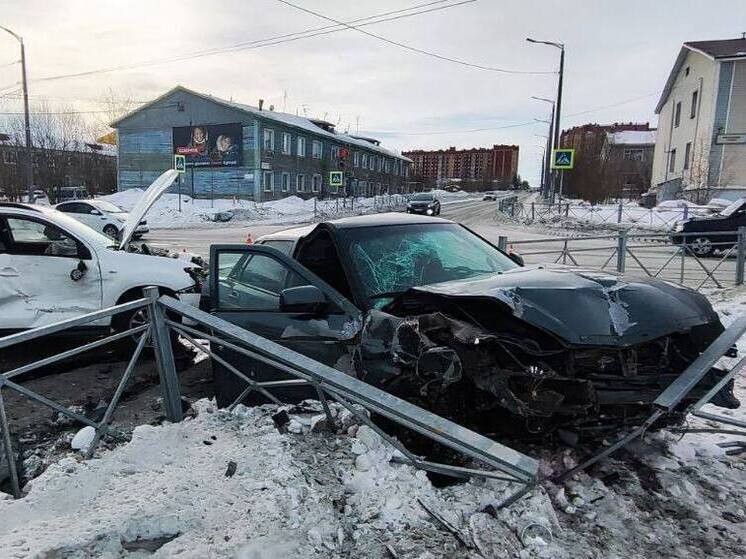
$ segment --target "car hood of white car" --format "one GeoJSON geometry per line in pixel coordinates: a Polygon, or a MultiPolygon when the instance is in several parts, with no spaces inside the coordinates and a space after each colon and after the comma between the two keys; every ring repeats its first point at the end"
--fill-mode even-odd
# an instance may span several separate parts
{"type": "Polygon", "coordinates": [[[140,222],[147,212],[158,199],[173,183],[178,178],[178,171],[170,169],[159,176],[147,189],[129,213],[122,232],[119,248],[125,251],[129,244],[140,222]]]}

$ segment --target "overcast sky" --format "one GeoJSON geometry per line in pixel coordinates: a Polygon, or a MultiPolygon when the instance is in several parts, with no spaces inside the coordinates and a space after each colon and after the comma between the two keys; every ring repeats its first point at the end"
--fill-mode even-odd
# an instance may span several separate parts
{"type": "MultiPolygon", "coordinates": [[[[557,74],[508,74],[468,67],[411,52],[350,29],[293,42],[123,70],[48,81],[39,78],[181,56],[329,25],[326,21],[275,0],[158,1],[0,0],[0,24],[25,37],[31,97],[75,105],[76,110],[95,111],[107,87],[144,102],[179,84],[207,93],[255,105],[260,97],[279,110],[325,118],[355,132],[358,117],[360,132],[372,134],[394,149],[488,146],[503,143],[520,145],[520,174],[534,184],[539,181],[542,137],[548,127],[533,118],[548,118],[550,105],[529,99],[532,95],[555,98],[557,74]]],[[[562,128],[587,122],[655,121],[654,106],[682,42],[690,40],[737,38],[746,28],[746,0],[597,0],[531,1],[478,0],[460,6],[365,27],[367,31],[418,48],[479,65],[531,72],[556,71],[559,50],[525,42],[527,36],[566,43],[566,65],[562,128]]],[[[344,21],[424,4],[429,0],[291,0],[296,4],[344,21]]],[[[0,31],[0,97],[19,79],[19,65],[6,65],[17,59],[17,42],[0,31]]],[[[19,110],[20,104],[6,96],[1,106],[7,111],[19,110]]]]}

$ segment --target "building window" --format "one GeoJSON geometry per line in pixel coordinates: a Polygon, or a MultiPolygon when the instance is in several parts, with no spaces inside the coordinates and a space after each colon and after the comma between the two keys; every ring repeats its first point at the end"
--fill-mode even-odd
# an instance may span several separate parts
{"type": "Polygon", "coordinates": [[[685,152],[683,165],[683,169],[685,170],[689,169],[689,166],[691,154],[691,142],[688,142],[685,147],[685,152]]]}
{"type": "Polygon", "coordinates": [[[5,150],[7,151],[3,151],[3,160],[5,164],[15,164],[17,160],[16,157],[16,152],[13,150],[5,150]]]}
{"type": "Polygon", "coordinates": [[[305,192],[305,175],[303,174],[298,174],[296,178],[296,191],[299,192],[305,192]]]}
{"type": "Polygon", "coordinates": [[[314,174],[312,178],[312,191],[315,192],[320,192],[321,188],[322,180],[322,178],[320,174],[314,174]]]}
{"type": "Polygon", "coordinates": [[[669,172],[674,172],[675,168],[676,153],[676,149],[672,149],[670,152],[669,159],[669,172]]]}
{"type": "Polygon", "coordinates": [[[681,102],[677,102],[675,106],[674,126],[677,127],[680,125],[681,109],[681,102]]]}
{"type": "Polygon", "coordinates": [[[283,133],[282,136],[282,153],[288,155],[292,154],[291,153],[291,134],[287,133],[283,133]]]}
{"type": "Polygon", "coordinates": [[[623,153],[623,159],[631,161],[644,161],[644,151],[641,149],[625,149],[623,153]]]}
{"type": "Polygon", "coordinates": [[[362,196],[367,196],[367,181],[360,181],[359,184],[359,194],[362,196]]]}
{"type": "Polygon", "coordinates": [[[274,151],[274,130],[270,129],[264,129],[263,136],[263,146],[264,150],[269,151],[274,151]]]}
{"type": "Polygon", "coordinates": [[[331,148],[331,156],[332,160],[335,160],[339,158],[340,147],[336,145],[332,145],[331,148]]]}
{"type": "Polygon", "coordinates": [[[379,173],[382,172],[383,168],[383,159],[381,156],[377,156],[376,159],[376,168],[379,173]]]}
{"type": "Polygon", "coordinates": [[[281,175],[281,188],[283,192],[288,192],[290,189],[290,174],[287,172],[283,172],[281,175]]]}
{"type": "Polygon", "coordinates": [[[306,138],[304,137],[298,136],[297,141],[297,155],[300,157],[305,157],[306,155],[306,138]]]}
{"type": "Polygon", "coordinates": [[[368,155],[367,153],[363,153],[362,156],[362,168],[365,169],[367,168],[368,164],[368,155]]]}
{"type": "Polygon", "coordinates": [[[368,164],[368,169],[372,171],[375,169],[375,157],[374,155],[370,155],[368,160],[369,166],[368,164]]]}
{"type": "Polygon", "coordinates": [[[685,76],[689,76],[690,72],[690,67],[687,66],[685,70],[685,76]]]}
{"type": "Polygon", "coordinates": [[[322,159],[323,151],[323,147],[322,142],[315,140],[313,140],[312,145],[312,157],[316,159],[322,159]]]}
{"type": "Polygon", "coordinates": [[[692,94],[690,112],[690,118],[693,118],[692,119],[696,117],[697,108],[698,96],[698,91],[694,91],[692,94]]]}
{"type": "Polygon", "coordinates": [[[273,173],[272,171],[264,171],[262,175],[263,190],[266,192],[273,192],[274,188],[273,173]]]}
{"type": "Polygon", "coordinates": [[[391,160],[386,158],[384,167],[385,173],[390,174],[391,172],[391,160]]]}
{"type": "Polygon", "coordinates": [[[356,151],[353,154],[353,166],[356,168],[360,166],[360,153],[356,151]]]}
{"type": "Polygon", "coordinates": [[[394,174],[397,175],[399,174],[399,161],[397,160],[395,160],[393,166],[394,174]]]}

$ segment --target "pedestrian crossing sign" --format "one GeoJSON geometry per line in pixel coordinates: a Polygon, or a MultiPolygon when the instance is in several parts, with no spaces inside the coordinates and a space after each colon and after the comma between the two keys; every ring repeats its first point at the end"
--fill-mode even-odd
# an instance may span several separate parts
{"type": "Polygon", "coordinates": [[[336,187],[340,187],[344,186],[344,171],[331,171],[329,174],[329,182],[330,186],[336,187]]]}
{"type": "Polygon", "coordinates": [[[174,157],[174,169],[180,174],[184,174],[186,169],[186,163],[185,156],[176,154],[174,157]]]}
{"type": "Polygon", "coordinates": [[[551,169],[558,170],[569,170],[573,169],[575,160],[575,149],[553,149],[552,154],[551,169]]]}

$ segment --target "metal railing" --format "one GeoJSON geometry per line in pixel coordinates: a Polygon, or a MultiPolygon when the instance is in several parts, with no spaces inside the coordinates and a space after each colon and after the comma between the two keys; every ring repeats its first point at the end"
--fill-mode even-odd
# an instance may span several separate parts
{"type": "Polygon", "coordinates": [[[158,297],[157,287],[144,289],[144,298],[48,326],[34,329],[0,339],[0,349],[9,347],[119,313],[146,308],[149,321],[145,324],[0,374],[0,429],[3,438],[0,445],[8,459],[14,496],[19,497],[21,492],[2,390],[9,389],[49,407],[95,430],[95,437],[86,452],[86,457],[91,458],[102,436],[127,437],[110,426],[112,417],[148,339],[152,343],[167,419],[171,421],[183,420],[179,380],[175,365],[171,336],[176,333],[243,381],[247,387],[228,408],[233,409],[253,390],[275,403],[281,403],[271,390],[291,386],[305,385],[314,387],[331,427],[336,423],[328,402],[334,400],[350,411],[359,421],[368,425],[402,454],[402,459],[417,468],[457,477],[485,477],[517,483],[522,488],[500,506],[507,506],[527,492],[537,483],[539,461],[337,370],[168,296],[158,297]],[[11,380],[21,374],[124,338],[139,335],[138,342],[101,420],[96,422],[11,380]],[[476,469],[432,462],[415,455],[396,439],[377,426],[368,414],[374,413],[492,469],[476,469]],[[221,356],[199,343],[196,338],[204,339],[292,375],[292,379],[263,382],[256,381],[221,356]],[[204,331],[177,321],[176,317],[183,317],[202,327],[204,331]]]}
{"type": "Polygon", "coordinates": [[[500,237],[498,245],[521,254],[527,264],[562,264],[616,272],[621,274],[649,276],[674,281],[699,290],[706,286],[723,287],[743,284],[746,259],[746,227],[735,231],[722,231],[666,234],[634,233],[622,230],[615,234],[577,237],[552,237],[524,240],[513,240],[507,237],[500,237]],[[700,239],[714,239],[705,245],[700,239]]]}
{"type": "Polygon", "coordinates": [[[407,197],[400,194],[380,194],[368,198],[360,197],[339,197],[322,200],[314,199],[314,219],[321,220],[353,215],[367,211],[377,212],[394,211],[400,210],[406,207],[407,197]]]}
{"type": "Polygon", "coordinates": [[[561,202],[553,204],[533,202],[527,204],[519,203],[499,209],[511,217],[521,221],[526,224],[543,223],[561,221],[574,221],[582,224],[600,226],[628,226],[632,228],[663,230],[674,230],[676,226],[694,215],[698,215],[702,213],[691,209],[687,206],[672,208],[645,208],[622,203],[614,205],[607,204],[599,205],[593,205],[561,202]]]}

